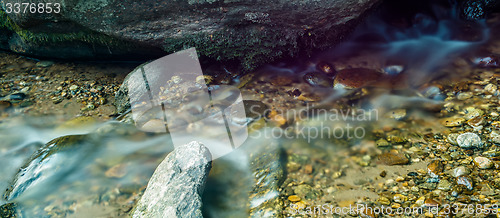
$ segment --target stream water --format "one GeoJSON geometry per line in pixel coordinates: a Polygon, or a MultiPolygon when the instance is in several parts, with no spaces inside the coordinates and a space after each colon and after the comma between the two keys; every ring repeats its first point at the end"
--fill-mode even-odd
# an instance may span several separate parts
{"type": "MultiPolygon", "coordinates": [[[[421,197],[443,203],[498,204],[500,183],[496,140],[499,118],[498,111],[498,66],[486,60],[498,60],[500,42],[494,37],[498,32],[498,18],[469,23],[459,20],[456,14],[436,6],[433,15],[417,14],[410,25],[396,28],[376,14],[368,18],[344,44],[301,60],[279,62],[259,68],[250,82],[241,87],[243,99],[265,102],[270,108],[249,126],[250,134],[244,145],[228,155],[214,161],[204,194],[204,214],[208,217],[232,217],[284,215],[289,216],[309,206],[328,204],[337,207],[362,203],[368,205],[390,205],[394,208],[418,205],[421,197]],[[381,74],[387,79],[364,86],[345,89],[346,85],[333,89],[334,78],[326,78],[332,83],[330,87],[312,86],[303,80],[305,74],[318,71],[324,61],[339,70],[364,68],[381,74]],[[486,142],[486,148],[464,149],[449,135],[473,132],[486,142]],[[461,166],[470,169],[471,189],[449,173],[443,173],[461,166]],[[437,181],[427,174],[432,160],[439,160],[443,165],[437,181]],[[494,165],[484,168],[471,159],[478,157],[489,157],[494,165]],[[455,118],[444,125],[441,118],[455,118]],[[445,179],[450,187],[440,186],[445,179]],[[406,200],[399,200],[403,194],[406,200]]],[[[26,85],[27,77],[19,77],[12,72],[38,70],[49,78],[58,68],[39,68],[34,60],[18,58],[16,63],[1,63],[0,70],[2,85],[14,83],[15,89],[2,91],[3,102],[12,102],[2,112],[0,120],[0,194],[0,205],[13,202],[24,217],[126,217],[141,195],[156,167],[173,148],[170,135],[146,133],[129,124],[113,120],[114,114],[105,109],[114,102],[103,103],[96,109],[88,109],[87,95],[76,103],[66,98],[55,104],[51,93],[45,95],[33,106],[21,107],[19,102],[7,100],[17,90],[31,86],[30,95],[35,102],[41,85],[50,81],[31,77],[35,82],[26,85]],[[57,109],[45,106],[50,104],[67,113],[88,113],[92,120],[74,119],[54,114],[40,116],[36,107],[49,111],[57,109]]],[[[107,90],[112,97],[129,67],[122,75],[109,77],[115,87],[107,90]]],[[[71,73],[52,84],[56,93],[58,85],[76,79],[71,73]]],[[[87,67],[70,66],[72,72],[89,71],[87,67]]],[[[71,92],[72,81],[60,88],[71,92]]],[[[372,215],[364,210],[356,214],[372,215]]],[[[356,81],[364,78],[349,78],[356,81]]]]}

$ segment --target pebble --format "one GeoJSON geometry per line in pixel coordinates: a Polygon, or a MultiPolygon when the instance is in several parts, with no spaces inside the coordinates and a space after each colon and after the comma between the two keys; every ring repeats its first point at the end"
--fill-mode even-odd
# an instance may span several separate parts
{"type": "Polygon", "coordinates": [[[400,73],[404,70],[404,66],[400,65],[390,65],[385,67],[384,66],[383,71],[389,75],[395,75],[400,73]]]}
{"type": "Polygon", "coordinates": [[[409,163],[409,160],[404,154],[400,153],[396,153],[390,152],[389,153],[385,153],[378,156],[379,161],[383,164],[388,165],[404,165],[409,163]]]}
{"type": "Polygon", "coordinates": [[[297,202],[301,200],[302,199],[298,196],[296,195],[292,195],[288,197],[288,200],[292,202],[297,202]]]}
{"type": "Polygon", "coordinates": [[[438,177],[441,172],[443,171],[444,167],[440,160],[434,160],[430,163],[428,164],[427,169],[430,176],[434,178],[438,177]]]}
{"type": "Polygon", "coordinates": [[[477,167],[481,169],[488,169],[492,167],[493,166],[493,162],[489,159],[485,157],[476,157],[475,159],[474,157],[474,162],[477,167]]]}
{"type": "Polygon", "coordinates": [[[458,177],[466,175],[469,175],[470,171],[469,169],[463,166],[459,166],[454,169],[453,170],[451,174],[454,177],[458,177]]]}
{"type": "Polygon", "coordinates": [[[471,119],[482,116],[484,113],[485,112],[480,109],[478,109],[474,107],[467,107],[464,112],[465,112],[465,114],[464,118],[468,120],[471,119]]]}
{"type": "Polygon", "coordinates": [[[384,197],[380,197],[378,200],[378,202],[384,205],[390,205],[391,202],[388,198],[384,197]]]}
{"type": "Polygon", "coordinates": [[[395,194],[393,197],[394,202],[401,203],[402,203],[406,202],[408,198],[405,196],[401,194],[395,194]]]}
{"type": "Polygon", "coordinates": [[[447,191],[451,190],[451,185],[452,185],[448,180],[444,179],[443,179],[441,180],[440,180],[438,184],[437,189],[445,191],[447,191]]]}
{"type": "Polygon", "coordinates": [[[457,142],[459,146],[463,148],[482,147],[482,144],[481,139],[477,134],[469,132],[461,134],[457,138],[457,142]]]}
{"type": "Polygon", "coordinates": [[[76,85],[71,85],[69,89],[71,91],[76,91],[78,88],[78,86],[76,85]]]}
{"type": "Polygon", "coordinates": [[[483,120],[482,116],[478,116],[478,117],[473,118],[467,121],[467,124],[475,129],[479,129],[478,130],[482,129],[482,125],[484,122],[484,118],[483,120]]]}
{"type": "Polygon", "coordinates": [[[500,61],[499,63],[499,58],[493,55],[489,55],[491,56],[477,57],[472,59],[472,61],[477,67],[486,68],[494,68],[499,67],[500,61]]]}
{"type": "Polygon", "coordinates": [[[448,127],[455,127],[460,126],[467,120],[463,118],[454,117],[450,117],[448,118],[444,118],[440,120],[440,123],[445,126],[448,127]]]}
{"type": "Polygon", "coordinates": [[[406,118],[407,114],[406,109],[395,109],[397,110],[390,111],[388,114],[389,117],[394,119],[397,120],[404,120],[402,119],[406,118]]]}
{"type": "Polygon", "coordinates": [[[421,206],[425,203],[425,198],[426,200],[425,196],[422,196],[418,198],[415,202],[416,205],[421,206]]]}
{"type": "Polygon", "coordinates": [[[380,139],[375,142],[378,148],[379,147],[385,147],[390,146],[390,144],[387,140],[383,139],[380,139]]]}
{"type": "Polygon", "coordinates": [[[424,206],[427,207],[436,207],[440,205],[440,203],[435,200],[434,200],[430,198],[426,198],[428,199],[425,199],[424,206]]]}
{"type": "Polygon", "coordinates": [[[333,80],[323,73],[321,72],[311,72],[306,74],[305,74],[303,78],[306,83],[314,87],[318,87],[329,88],[333,87],[333,80]]]}
{"type": "Polygon", "coordinates": [[[463,185],[469,190],[473,190],[473,183],[471,179],[467,176],[459,176],[457,179],[457,184],[459,185],[463,185]]]}
{"type": "Polygon", "coordinates": [[[497,86],[493,84],[489,84],[485,86],[484,90],[488,93],[492,94],[496,94],[497,88],[497,86]]]}
{"type": "Polygon", "coordinates": [[[469,93],[463,92],[459,94],[458,93],[457,98],[459,100],[466,100],[472,97],[473,96],[469,93]]]}
{"type": "Polygon", "coordinates": [[[326,62],[322,61],[321,60],[318,64],[317,62],[316,68],[317,70],[322,72],[330,76],[333,76],[337,74],[337,73],[334,67],[330,64],[326,62]]]}
{"type": "Polygon", "coordinates": [[[16,93],[9,95],[9,99],[12,100],[22,100],[26,98],[27,96],[26,94],[19,92],[20,93],[16,93]]]}

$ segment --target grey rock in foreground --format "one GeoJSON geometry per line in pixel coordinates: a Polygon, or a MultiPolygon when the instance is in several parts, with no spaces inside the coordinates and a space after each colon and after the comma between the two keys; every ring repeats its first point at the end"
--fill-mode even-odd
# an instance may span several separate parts
{"type": "Polygon", "coordinates": [[[211,155],[208,149],[202,144],[198,142],[192,142],[185,145],[179,146],[162,161],[155,171],[149,182],[145,192],[132,213],[133,217],[202,217],[202,202],[201,197],[207,177],[211,168],[211,155]]]}
{"type": "Polygon", "coordinates": [[[470,148],[475,147],[482,148],[483,146],[483,144],[480,137],[477,134],[469,132],[467,132],[462,134],[457,137],[457,142],[460,147],[465,148],[470,148]]]}

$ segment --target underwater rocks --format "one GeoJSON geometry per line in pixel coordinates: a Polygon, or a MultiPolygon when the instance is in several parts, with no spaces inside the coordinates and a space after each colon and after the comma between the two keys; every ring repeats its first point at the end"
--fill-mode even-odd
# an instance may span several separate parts
{"type": "MultiPolygon", "coordinates": [[[[74,1],[60,0],[62,13],[42,14],[35,13],[7,14],[4,9],[0,10],[0,44],[2,48],[25,54],[49,57],[68,58],[91,58],[114,57],[135,54],[140,54],[144,56],[158,55],[160,50],[170,53],[189,47],[196,47],[201,55],[220,60],[237,60],[243,63],[245,68],[249,69],[283,56],[293,56],[303,52],[309,52],[314,48],[325,48],[337,43],[351,32],[367,11],[376,4],[379,0],[336,0],[304,1],[296,0],[280,2],[258,1],[251,4],[238,1],[217,1],[213,0],[201,1],[185,1],[167,2],[158,0],[136,1],[127,0],[114,3],[96,0],[80,0],[74,1]]],[[[31,2],[37,4],[44,1],[37,0],[31,2]]],[[[16,3],[9,0],[3,3],[16,3]]]]}
{"type": "Polygon", "coordinates": [[[209,151],[203,144],[193,141],[193,142],[177,147],[162,161],[155,171],[149,182],[145,192],[141,198],[132,214],[135,217],[202,217],[202,204],[201,197],[207,177],[211,168],[211,163],[212,159],[209,151]]]}

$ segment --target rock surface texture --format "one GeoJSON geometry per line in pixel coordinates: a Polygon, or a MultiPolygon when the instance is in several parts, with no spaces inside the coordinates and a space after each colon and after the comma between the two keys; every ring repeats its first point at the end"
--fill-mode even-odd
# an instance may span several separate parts
{"type": "MultiPolygon", "coordinates": [[[[289,56],[310,52],[314,48],[323,48],[334,45],[343,39],[379,0],[299,0],[281,1],[201,0],[173,1],[151,0],[140,1],[128,0],[57,0],[61,5],[60,13],[6,13],[6,9],[0,9],[0,47],[22,53],[41,56],[56,56],[60,58],[93,58],[110,57],[131,54],[151,55],[163,51],[170,53],[195,46],[201,55],[220,60],[238,60],[248,69],[280,57],[289,56]]],[[[5,4],[19,2],[16,0],[4,0],[5,4]]],[[[32,0],[36,4],[46,2],[41,0],[32,0]]]]}
{"type": "Polygon", "coordinates": [[[207,177],[211,168],[211,154],[205,146],[198,142],[192,142],[185,145],[179,146],[162,161],[155,171],[148,184],[146,191],[136,206],[133,212],[133,217],[202,217],[202,202],[201,197],[207,177]]]}

